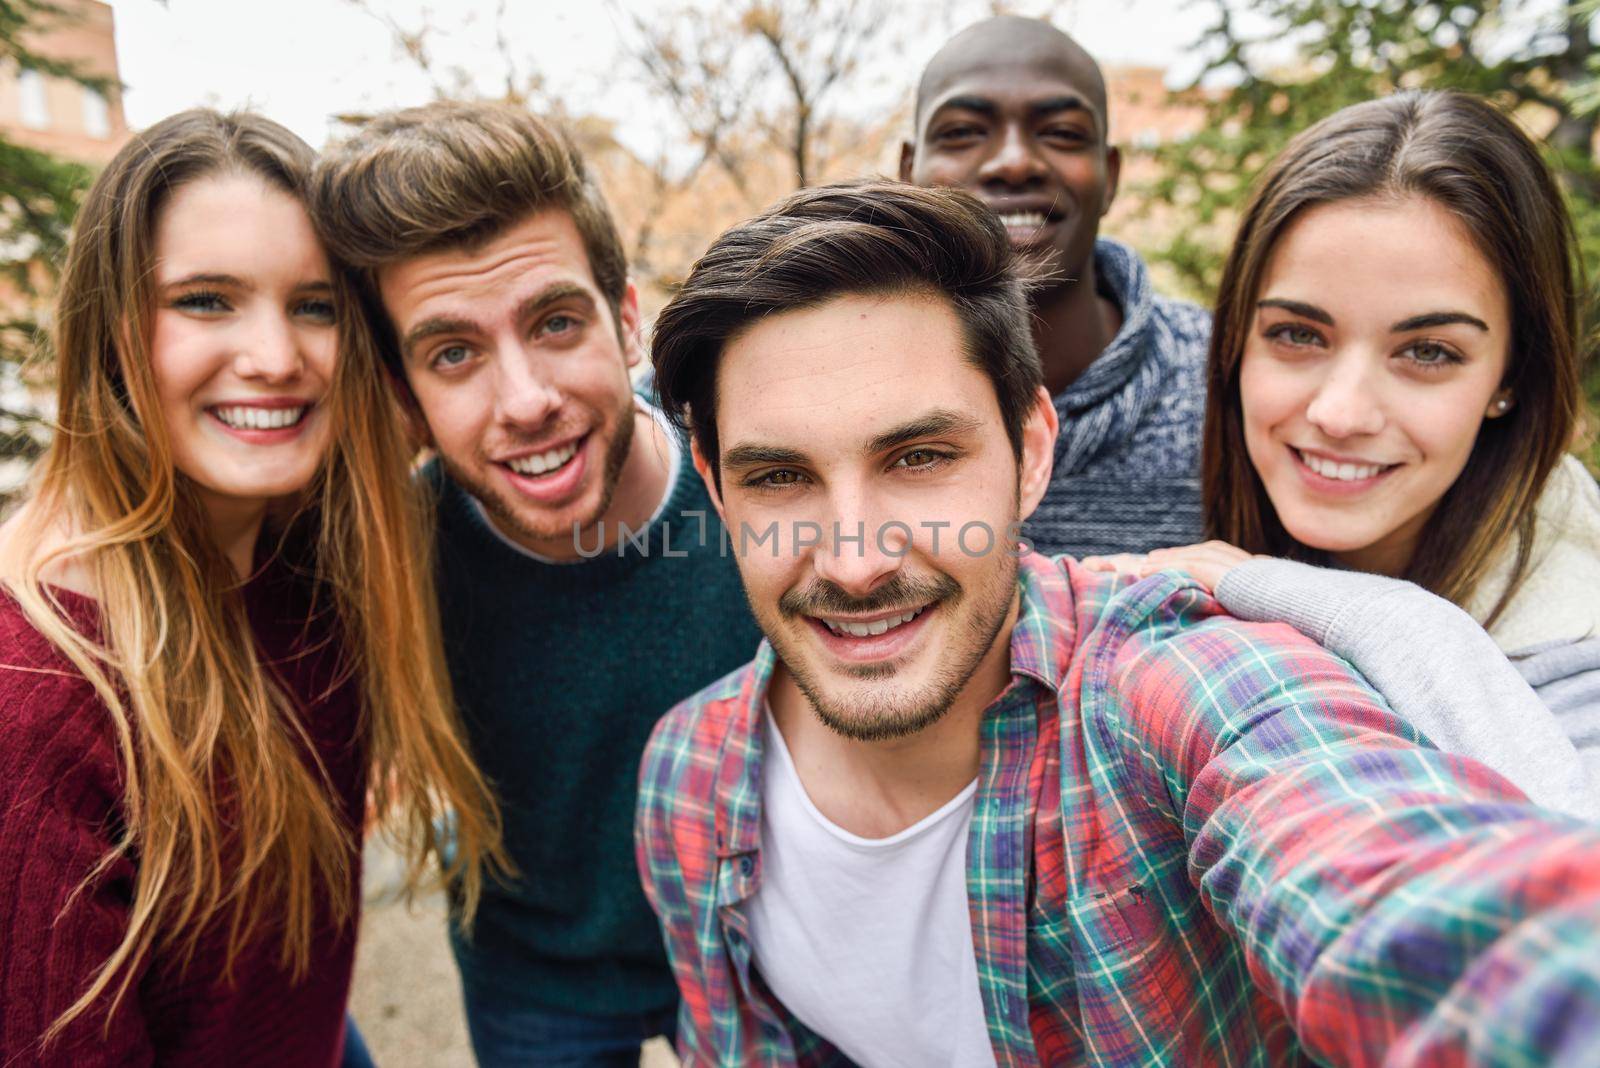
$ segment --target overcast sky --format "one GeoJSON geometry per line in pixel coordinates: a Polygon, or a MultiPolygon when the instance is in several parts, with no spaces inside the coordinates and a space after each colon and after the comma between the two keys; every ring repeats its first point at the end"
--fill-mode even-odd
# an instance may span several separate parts
{"type": "MultiPolygon", "coordinates": [[[[432,98],[432,83],[397,47],[385,23],[346,0],[112,0],[127,119],[138,128],[194,104],[252,107],[289,126],[315,146],[327,139],[332,115],[420,103],[432,98]]],[[[651,104],[628,73],[617,6],[644,15],[677,5],[669,0],[509,0],[504,26],[515,51],[573,106],[617,119],[622,140],[647,153],[660,122],[652,121],[651,104]]],[[[1057,22],[1104,62],[1180,66],[1207,20],[1210,4],[1170,0],[1070,0],[1058,5],[1057,22]]],[[[446,32],[433,40],[440,64],[471,70],[488,92],[505,77],[494,45],[496,0],[448,0],[427,4],[412,0],[371,0],[371,8],[409,29],[428,22],[446,32]]],[[[903,49],[904,77],[887,72],[886,83],[906,92],[922,63],[950,31],[988,9],[980,0],[943,0],[925,7],[911,0],[900,5],[909,24],[928,27],[903,49]]]]}

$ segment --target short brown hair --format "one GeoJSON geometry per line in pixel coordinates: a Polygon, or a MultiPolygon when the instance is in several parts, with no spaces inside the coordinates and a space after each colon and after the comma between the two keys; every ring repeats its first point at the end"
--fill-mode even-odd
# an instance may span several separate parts
{"type": "Polygon", "coordinates": [[[1013,452],[1021,456],[1022,431],[1042,379],[1024,283],[1014,271],[1008,237],[995,215],[971,195],[949,188],[922,188],[898,182],[871,180],[803,189],[719,237],[695,265],[683,287],[656,320],[652,350],[661,408],[679,425],[688,427],[715,473],[718,454],[715,405],[717,368],[723,348],[745,329],[768,315],[809,308],[846,294],[931,293],[948,301],[961,322],[968,359],[991,379],[1013,452]]]}
{"type": "Polygon", "coordinates": [[[376,271],[404,259],[448,249],[479,247],[536,211],[555,209],[570,214],[584,245],[593,278],[616,318],[627,283],[627,263],[620,238],[601,191],[571,137],[559,127],[512,105],[483,102],[439,102],[375,116],[348,139],[325,150],[314,171],[309,200],[318,230],[332,253],[356,270],[359,290],[386,360],[398,370],[399,353],[392,326],[377,294],[376,271]]]}
{"type": "Polygon", "coordinates": [[[1355,199],[1421,197],[1439,205],[1460,222],[1499,276],[1510,300],[1512,333],[1504,385],[1516,399],[1515,407],[1482,427],[1463,473],[1444,495],[1422,533],[1404,577],[1458,604],[1468,599],[1496,556],[1515,538],[1519,549],[1512,579],[1488,623],[1516,590],[1526,568],[1538,496],[1552,470],[1572,443],[1581,412],[1579,294],[1584,290],[1573,229],[1559,188],[1535,145],[1512,119],[1484,100],[1459,92],[1409,91],[1345,108],[1304,131],[1270,164],[1250,198],[1222,276],[1211,343],[1202,467],[1208,533],[1250,551],[1318,562],[1319,556],[1285,531],[1245,450],[1240,383],[1242,358],[1266,264],[1286,229],[1309,207],[1355,199]]]}

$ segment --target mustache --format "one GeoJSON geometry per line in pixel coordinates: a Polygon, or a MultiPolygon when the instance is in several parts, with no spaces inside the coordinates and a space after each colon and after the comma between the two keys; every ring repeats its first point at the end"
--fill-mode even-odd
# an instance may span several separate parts
{"type": "Polygon", "coordinates": [[[961,587],[951,576],[940,574],[926,579],[897,574],[865,597],[854,597],[829,580],[818,579],[804,586],[790,589],[779,598],[778,607],[783,616],[792,617],[803,614],[812,616],[869,614],[894,609],[910,610],[930,603],[954,598],[961,593],[961,587]]]}

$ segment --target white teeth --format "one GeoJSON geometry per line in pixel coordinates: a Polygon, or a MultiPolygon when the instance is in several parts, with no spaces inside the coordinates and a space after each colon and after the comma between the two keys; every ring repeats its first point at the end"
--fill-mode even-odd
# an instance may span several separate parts
{"type": "Polygon", "coordinates": [[[1023,229],[1037,229],[1045,224],[1046,220],[1044,213],[1040,212],[1009,212],[1005,213],[997,213],[1000,220],[1005,227],[1023,229]]]}
{"type": "Polygon", "coordinates": [[[925,609],[919,608],[907,612],[897,617],[890,617],[870,622],[857,623],[852,621],[821,619],[834,634],[863,637],[880,635],[894,628],[910,622],[925,609]]]}
{"type": "Polygon", "coordinates": [[[1375,477],[1385,470],[1386,465],[1370,465],[1331,461],[1296,449],[1297,454],[1305,465],[1314,472],[1324,477],[1340,481],[1359,481],[1375,477]]]}
{"type": "Polygon", "coordinates": [[[276,429],[296,425],[307,411],[307,406],[288,408],[265,408],[246,406],[229,406],[212,409],[214,413],[224,424],[237,429],[276,429]]]}
{"type": "Polygon", "coordinates": [[[527,475],[540,475],[560,468],[573,458],[578,449],[579,442],[575,441],[565,446],[545,452],[507,461],[507,466],[517,473],[527,475]]]}

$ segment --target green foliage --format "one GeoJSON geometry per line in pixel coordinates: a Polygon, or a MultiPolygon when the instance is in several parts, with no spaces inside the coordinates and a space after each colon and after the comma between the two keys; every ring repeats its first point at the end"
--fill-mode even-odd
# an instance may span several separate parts
{"type": "MultiPolygon", "coordinates": [[[[36,277],[25,267],[29,260],[42,260],[47,266],[55,263],[61,251],[79,200],[91,176],[86,168],[16,144],[0,135],[0,258],[0,269],[15,284],[27,290],[36,277]]],[[[24,40],[30,28],[35,31],[71,18],[71,14],[50,0],[0,0],[0,68],[15,67],[52,77],[69,79],[105,94],[111,88],[107,79],[87,75],[74,65],[36,53],[24,40]]]]}
{"type": "Polygon", "coordinates": [[[15,286],[28,287],[34,276],[26,267],[29,260],[41,258],[48,263],[57,262],[65,247],[66,238],[80,198],[92,176],[87,167],[12,143],[0,136],[0,249],[29,258],[0,260],[0,269],[15,286]]]}
{"type": "MultiPolygon", "coordinates": [[[[1454,88],[1483,95],[1512,110],[1539,132],[1565,185],[1591,280],[1600,275],[1600,171],[1593,149],[1600,104],[1600,58],[1590,37],[1600,0],[1558,4],[1530,0],[1209,0],[1217,16],[1197,46],[1210,60],[1184,97],[1201,92],[1199,86],[1227,86],[1202,92],[1207,114],[1203,129],[1192,137],[1153,149],[1161,175],[1141,191],[1147,203],[1180,220],[1167,247],[1151,250],[1152,259],[1166,263],[1195,298],[1208,301],[1214,294],[1238,212],[1259,172],[1297,132],[1345,106],[1404,88],[1454,88]]],[[[1600,370],[1591,358],[1587,383],[1592,410],[1600,411],[1600,370]]],[[[1590,310],[1600,310],[1596,289],[1591,287],[1590,310]]],[[[1599,450],[1590,453],[1591,466],[1600,469],[1599,450]]]]}
{"type": "Polygon", "coordinates": [[[70,20],[73,16],[67,9],[49,0],[0,0],[0,60],[8,60],[21,68],[35,70],[42,74],[71,80],[104,93],[112,88],[111,80],[87,74],[73,64],[37,54],[24,43],[23,38],[28,31],[70,20]]]}
{"type": "Polygon", "coordinates": [[[1588,197],[1568,195],[1584,263],[1588,267],[1590,292],[1590,326],[1591,348],[1585,378],[1585,389],[1590,416],[1587,439],[1582,451],[1590,470],[1600,474],[1600,359],[1593,350],[1600,318],[1600,299],[1596,295],[1600,288],[1600,243],[1600,202],[1588,197]]]}
{"type": "MultiPolygon", "coordinates": [[[[1151,200],[1175,206],[1204,228],[1232,218],[1261,169],[1298,131],[1348,105],[1409,87],[1457,88],[1485,95],[1510,108],[1531,105],[1548,114],[1582,116],[1564,89],[1559,68],[1567,62],[1566,11],[1534,30],[1516,47],[1508,48],[1506,20],[1529,5],[1500,0],[1440,4],[1429,0],[1211,0],[1218,17],[1199,44],[1212,57],[1197,82],[1229,84],[1229,88],[1209,94],[1206,127],[1194,137],[1154,149],[1164,175],[1144,191],[1151,200]],[[1247,17],[1270,28],[1253,38],[1237,27],[1247,17]]],[[[1228,235],[1195,249],[1192,234],[1178,238],[1168,259],[1203,295],[1214,291],[1228,235]]],[[[1592,160],[1573,161],[1592,172],[1592,160]]]]}
{"type": "MultiPolygon", "coordinates": [[[[18,144],[0,135],[0,293],[5,294],[0,313],[0,386],[17,387],[19,366],[37,354],[44,336],[35,310],[53,284],[77,207],[93,175],[86,167],[18,144]]],[[[0,0],[0,70],[19,68],[58,78],[67,78],[104,93],[110,89],[106,79],[89,76],[71,64],[40,55],[26,45],[26,34],[72,15],[47,0],[0,0]]],[[[37,452],[37,414],[24,411],[12,411],[0,405],[0,457],[37,452]]]]}

